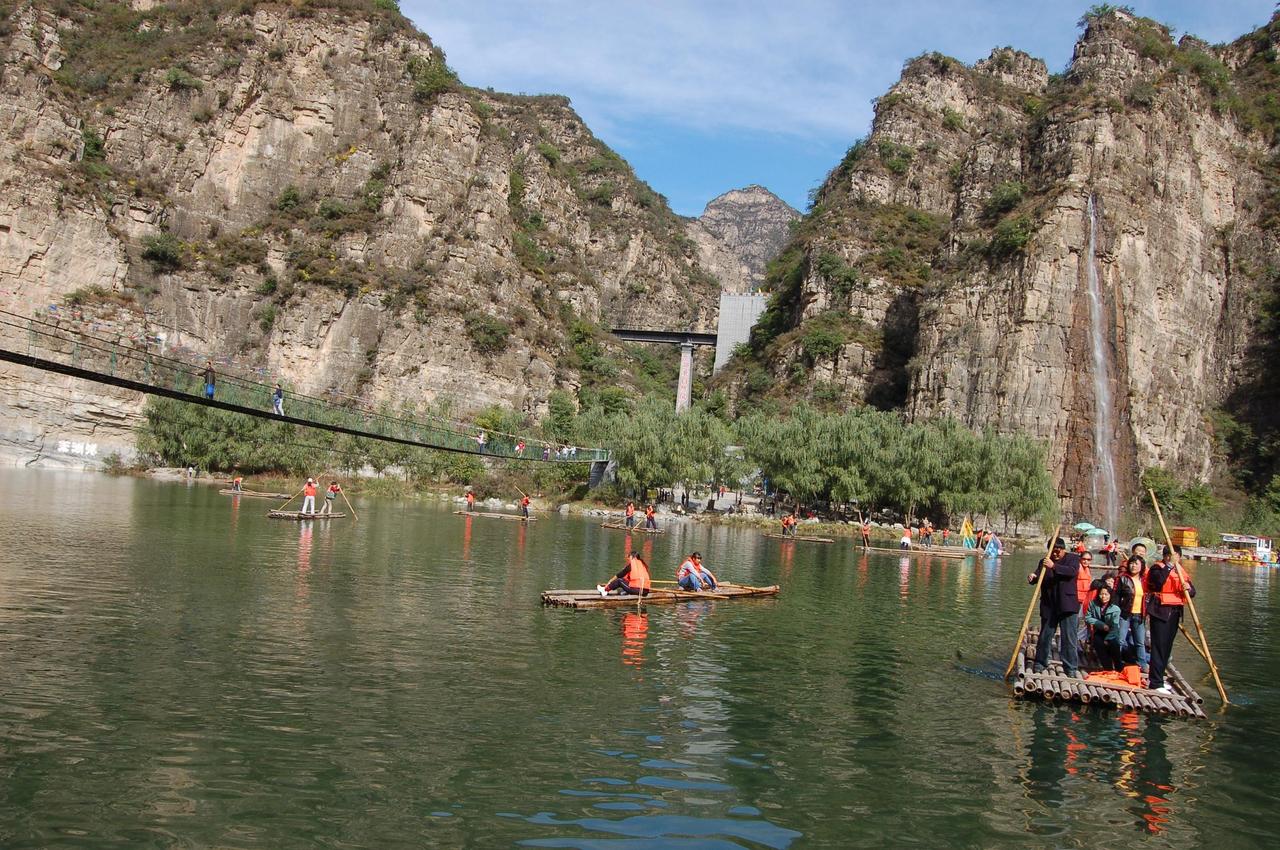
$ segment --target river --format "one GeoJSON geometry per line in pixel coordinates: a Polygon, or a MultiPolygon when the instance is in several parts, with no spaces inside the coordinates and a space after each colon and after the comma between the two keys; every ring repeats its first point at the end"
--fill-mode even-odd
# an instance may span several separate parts
{"type": "Polygon", "coordinates": [[[360,518],[299,524],[266,519],[267,501],[221,497],[215,488],[74,473],[0,469],[0,847],[256,848],[549,847],[608,850],[920,846],[1275,846],[1280,734],[1277,576],[1272,571],[1213,564],[1194,567],[1200,610],[1234,705],[1222,714],[1203,663],[1181,642],[1174,658],[1204,695],[1212,720],[1200,722],[1014,702],[999,679],[1027,602],[1030,554],[993,563],[862,556],[848,544],[781,543],[750,531],[689,524],[637,543],[661,573],[695,547],[724,580],[784,586],[778,599],[619,610],[542,609],[542,588],[591,586],[618,567],[627,537],[587,519],[551,516],[531,525],[457,516],[440,504],[353,499],[360,518]]]}

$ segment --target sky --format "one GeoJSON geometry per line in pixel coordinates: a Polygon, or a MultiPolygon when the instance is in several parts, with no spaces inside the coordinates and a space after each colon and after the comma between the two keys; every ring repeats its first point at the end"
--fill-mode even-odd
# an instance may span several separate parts
{"type": "MultiPolygon", "coordinates": [[[[857,0],[524,0],[401,0],[402,11],[433,39],[466,84],[517,93],[566,95],[594,133],[621,154],[682,215],[698,216],[707,202],[726,191],[752,184],[764,185],[798,209],[853,142],[871,129],[872,101],[895,83],[907,58],[935,50],[972,64],[1000,46],[1012,46],[1044,60],[1052,73],[1068,65],[1079,30],[1076,22],[1091,3],[1063,3],[1052,0],[900,0],[886,3],[857,0]]],[[[1268,21],[1276,0],[1153,0],[1130,3],[1136,12],[1213,43],[1230,41],[1268,21]]]]}

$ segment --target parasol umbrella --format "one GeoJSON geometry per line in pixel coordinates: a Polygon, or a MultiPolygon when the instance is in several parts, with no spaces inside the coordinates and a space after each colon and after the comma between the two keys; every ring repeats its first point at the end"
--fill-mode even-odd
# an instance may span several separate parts
{"type": "Polygon", "coordinates": [[[1092,524],[1088,522],[1080,522],[1073,526],[1074,530],[1082,532],[1087,532],[1094,528],[1092,524]]]}

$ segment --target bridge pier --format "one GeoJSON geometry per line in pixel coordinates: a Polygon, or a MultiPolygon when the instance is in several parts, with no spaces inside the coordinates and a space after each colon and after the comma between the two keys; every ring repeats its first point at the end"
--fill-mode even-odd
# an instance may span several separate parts
{"type": "Polygon", "coordinates": [[[588,482],[588,490],[593,490],[606,483],[612,483],[616,477],[617,463],[611,460],[593,461],[590,467],[588,482]]]}
{"type": "Polygon", "coordinates": [[[675,408],[677,413],[690,409],[691,404],[692,375],[693,361],[693,343],[685,341],[681,343],[680,365],[675,408]]]}

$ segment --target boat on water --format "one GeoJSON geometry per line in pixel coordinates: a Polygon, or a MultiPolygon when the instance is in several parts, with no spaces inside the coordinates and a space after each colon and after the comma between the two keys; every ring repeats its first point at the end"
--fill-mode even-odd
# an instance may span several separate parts
{"type": "Polygon", "coordinates": [[[789,541],[799,541],[823,543],[833,543],[834,539],[815,536],[797,535],[786,535],[778,533],[766,533],[764,536],[768,538],[789,541]]]}
{"type": "Polygon", "coordinates": [[[305,520],[346,518],[347,514],[342,512],[324,513],[304,513],[296,511],[273,510],[268,512],[267,516],[270,518],[300,521],[305,520]]]}
{"type": "Polygon", "coordinates": [[[1015,698],[1024,700],[1033,699],[1117,708],[1197,719],[1204,719],[1203,699],[1171,663],[1166,669],[1165,678],[1174,693],[1164,694],[1143,686],[1142,680],[1133,685],[1121,675],[1102,670],[1091,649],[1081,651],[1081,667],[1087,678],[1067,677],[1059,659],[1052,660],[1045,671],[1037,673],[1033,668],[1038,631],[1029,630],[1018,653],[1014,668],[1013,691],[1015,698]]]}
{"type": "Polygon", "coordinates": [[[601,524],[602,528],[621,530],[627,531],[629,533],[652,534],[665,534],[667,530],[658,528],[652,529],[645,528],[638,524],[629,528],[624,523],[618,522],[606,522],[601,524]]]}
{"type": "Polygon", "coordinates": [[[725,601],[746,599],[776,597],[780,591],[779,585],[757,587],[724,583],[713,592],[698,592],[670,589],[654,589],[642,598],[630,594],[602,596],[596,589],[543,590],[541,598],[544,605],[555,607],[582,608],[606,608],[635,607],[639,604],[650,605],[660,605],[709,600],[725,601]]]}
{"type": "Polygon", "coordinates": [[[223,495],[240,496],[255,498],[264,498],[278,500],[290,499],[291,494],[285,493],[274,493],[244,490],[236,490],[228,488],[219,490],[219,493],[223,495]]]}
{"type": "MultiPolygon", "coordinates": [[[[1215,548],[1200,547],[1194,544],[1179,546],[1183,556],[1198,560],[1219,561],[1248,566],[1271,566],[1276,564],[1276,556],[1270,538],[1251,535],[1229,534],[1221,534],[1222,546],[1215,548]]],[[[1178,546],[1176,536],[1174,542],[1178,546]]]]}
{"type": "Polygon", "coordinates": [[[885,547],[873,547],[862,547],[864,551],[903,556],[930,557],[957,559],[980,556],[984,553],[980,550],[972,549],[961,551],[947,551],[939,549],[917,548],[906,549],[885,547]]]}
{"type": "Polygon", "coordinates": [[[453,512],[456,515],[478,517],[500,519],[527,522],[536,521],[537,518],[532,516],[527,518],[518,514],[487,512],[458,510],[453,512]]]}

